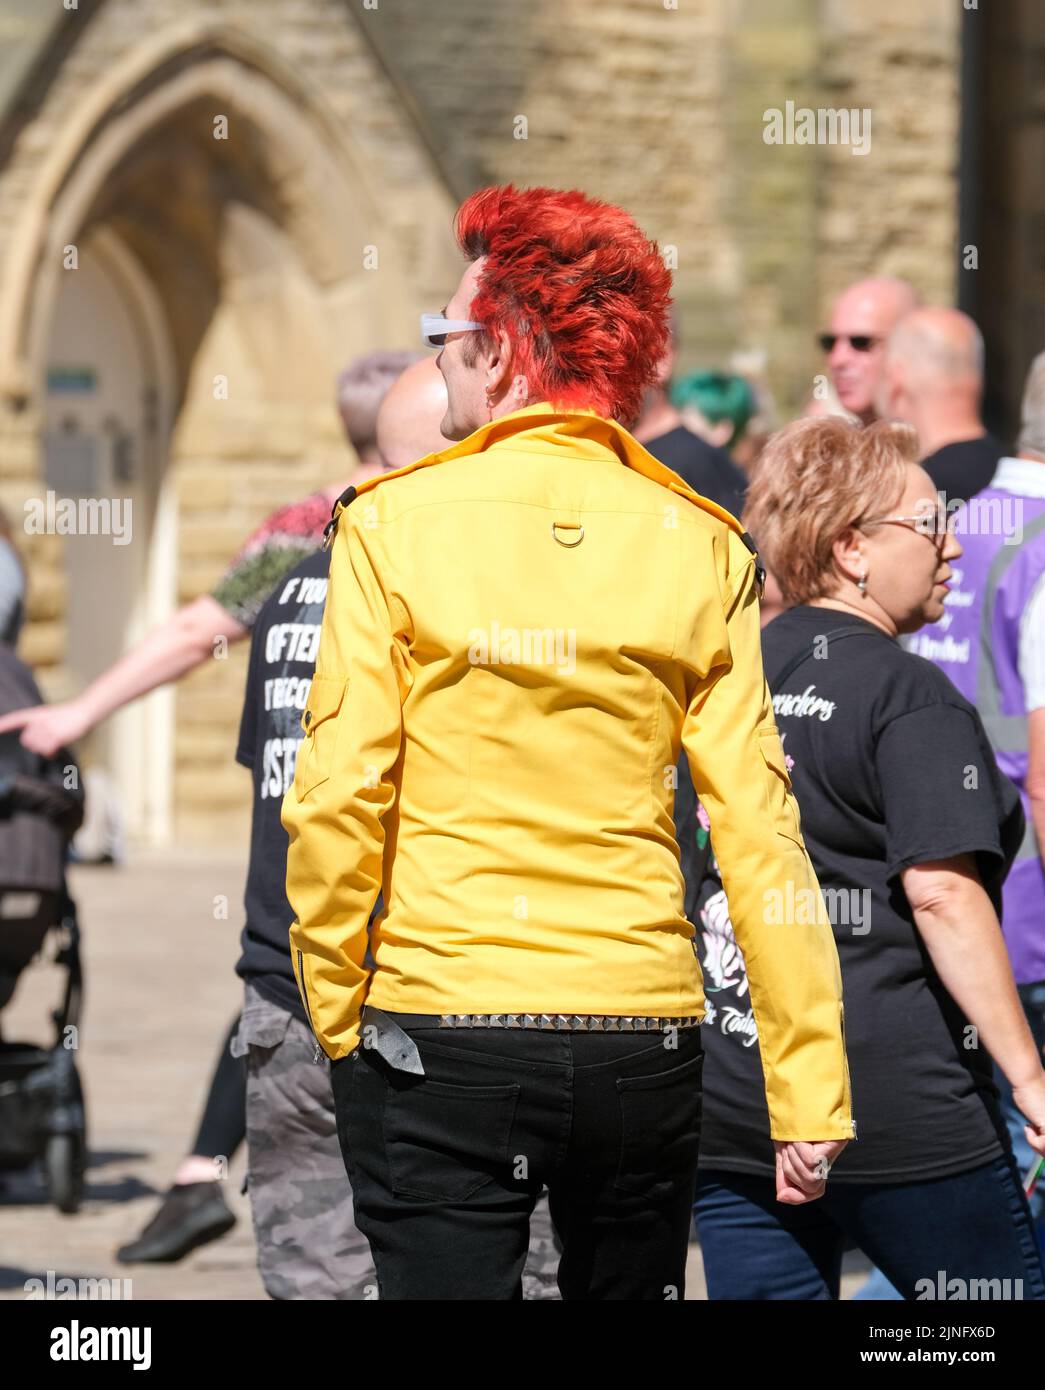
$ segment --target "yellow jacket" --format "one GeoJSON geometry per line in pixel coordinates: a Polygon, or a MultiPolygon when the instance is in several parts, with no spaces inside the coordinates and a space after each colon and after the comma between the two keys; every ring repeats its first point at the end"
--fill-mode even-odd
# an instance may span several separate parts
{"type": "Polygon", "coordinates": [[[329,1058],[341,1058],[357,1047],[362,1004],[403,1012],[704,1015],[705,1003],[674,835],[672,789],[681,740],[710,822],[736,936],[746,962],[775,1139],[824,1139],[853,1137],[838,957],[827,916],[780,926],[780,903],[821,901],[805,848],[762,668],[754,558],[735,519],[691,490],[613,421],[540,403],[493,421],[451,448],[361,485],[351,505],[338,508],[324,621],[293,785],[285,797],[292,959],[316,1038],[329,1058]],[[365,968],[368,917],[383,886],[385,911],[370,931],[375,971],[365,968]]]}

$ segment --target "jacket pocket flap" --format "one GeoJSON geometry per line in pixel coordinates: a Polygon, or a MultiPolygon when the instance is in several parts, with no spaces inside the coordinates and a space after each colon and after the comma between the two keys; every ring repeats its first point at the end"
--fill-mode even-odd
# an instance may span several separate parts
{"type": "Polygon", "coordinates": [[[338,718],[348,686],[347,677],[314,677],[300,724],[306,735],[298,749],[295,772],[294,788],[300,799],[329,778],[340,724],[338,718]]]}
{"type": "Polygon", "coordinates": [[[777,832],[803,846],[804,842],[801,835],[799,807],[792,791],[792,785],[778,731],[774,729],[759,731],[759,746],[764,762],[771,775],[767,791],[770,812],[775,822],[777,832]]]}
{"type": "Polygon", "coordinates": [[[341,707],[347,687],[347,679],[340,677],[315,676],[312,681],[306,705],[301,717],[300,726],[307,736],[322,722],[337,715],[341,707]]]}

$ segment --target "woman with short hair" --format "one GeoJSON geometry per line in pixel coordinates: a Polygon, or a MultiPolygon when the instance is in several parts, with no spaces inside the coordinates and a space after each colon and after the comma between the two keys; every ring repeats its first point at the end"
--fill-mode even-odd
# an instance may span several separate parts
{"type": "MultiPolygon", "coordinates": [[[[769,441],[744,516],[791,607],[763,630],[764,664],[807,844],[823,893],[840,958],[857,1139],[835,1162],[824,1198],[812,1206],[792,1207],[774,1200],[774,1164],[743,956],[732,934],[725,895],[714,876],[689,886],[688,912],[697,928],[706,989],[704,1107],[696,1213],[711,1299],[837,1299],[842,1253],[850,1243],[862,1249],[906,1297],[1045,1297],[1045,1277],[992,1079],[991,1055],[1011,1081],[1035,1151],[1045,1154],[1045,1074],[1019,1002],[999,925],[1001,885],[1023,834],[1017,791],[999,771],[978,714],[934,665],[904,650],[895,639],[943,616],[952,562],[962,555],[928,476],[917,464],[917,440],[908,428],[880,423],[865,429],[833,417],[793,423],[769,441]]],[[[764,904],[767,920],[794,931],[818,906],[788,894],[764,904]]]]}

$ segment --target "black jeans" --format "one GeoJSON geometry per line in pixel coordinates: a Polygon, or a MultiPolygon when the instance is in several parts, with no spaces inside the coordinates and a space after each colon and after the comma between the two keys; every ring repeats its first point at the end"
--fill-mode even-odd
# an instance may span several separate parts
{"type": "Polygon", "coordinates": [[[354,1196],[357,1226],[371,1243],[381,1299],[458,1299],[503,1300],[520,1298],[530,1216],[543,1185],[549,1189],[550,1211],[562,1248],[558,1280],[563,1299],[682,1299],[698,1157],[703,1051],[698,1027],[661,1035],[646,1033],[600,1034],[491,1029],[455,1030],[407,1027],[421,1055],[425,1076],[393,1070],[376,1052],[363,1046],[331,1066],[338,1134],[354,1196]]]}

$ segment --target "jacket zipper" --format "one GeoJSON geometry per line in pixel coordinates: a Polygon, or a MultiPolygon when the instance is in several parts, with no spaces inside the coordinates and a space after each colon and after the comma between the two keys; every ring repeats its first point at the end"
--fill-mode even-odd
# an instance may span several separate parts
{"type": "Polygon", "coordinates": [[[301,982],[301,992],[309,1023],[315,1042],[315,1047],[313,1059],[313,1064],[318,1064],[323,1054],[313,1022],[308,998],[307,985],[305,979],[302,949],[297,950],[299,975],[301,982]]]}

